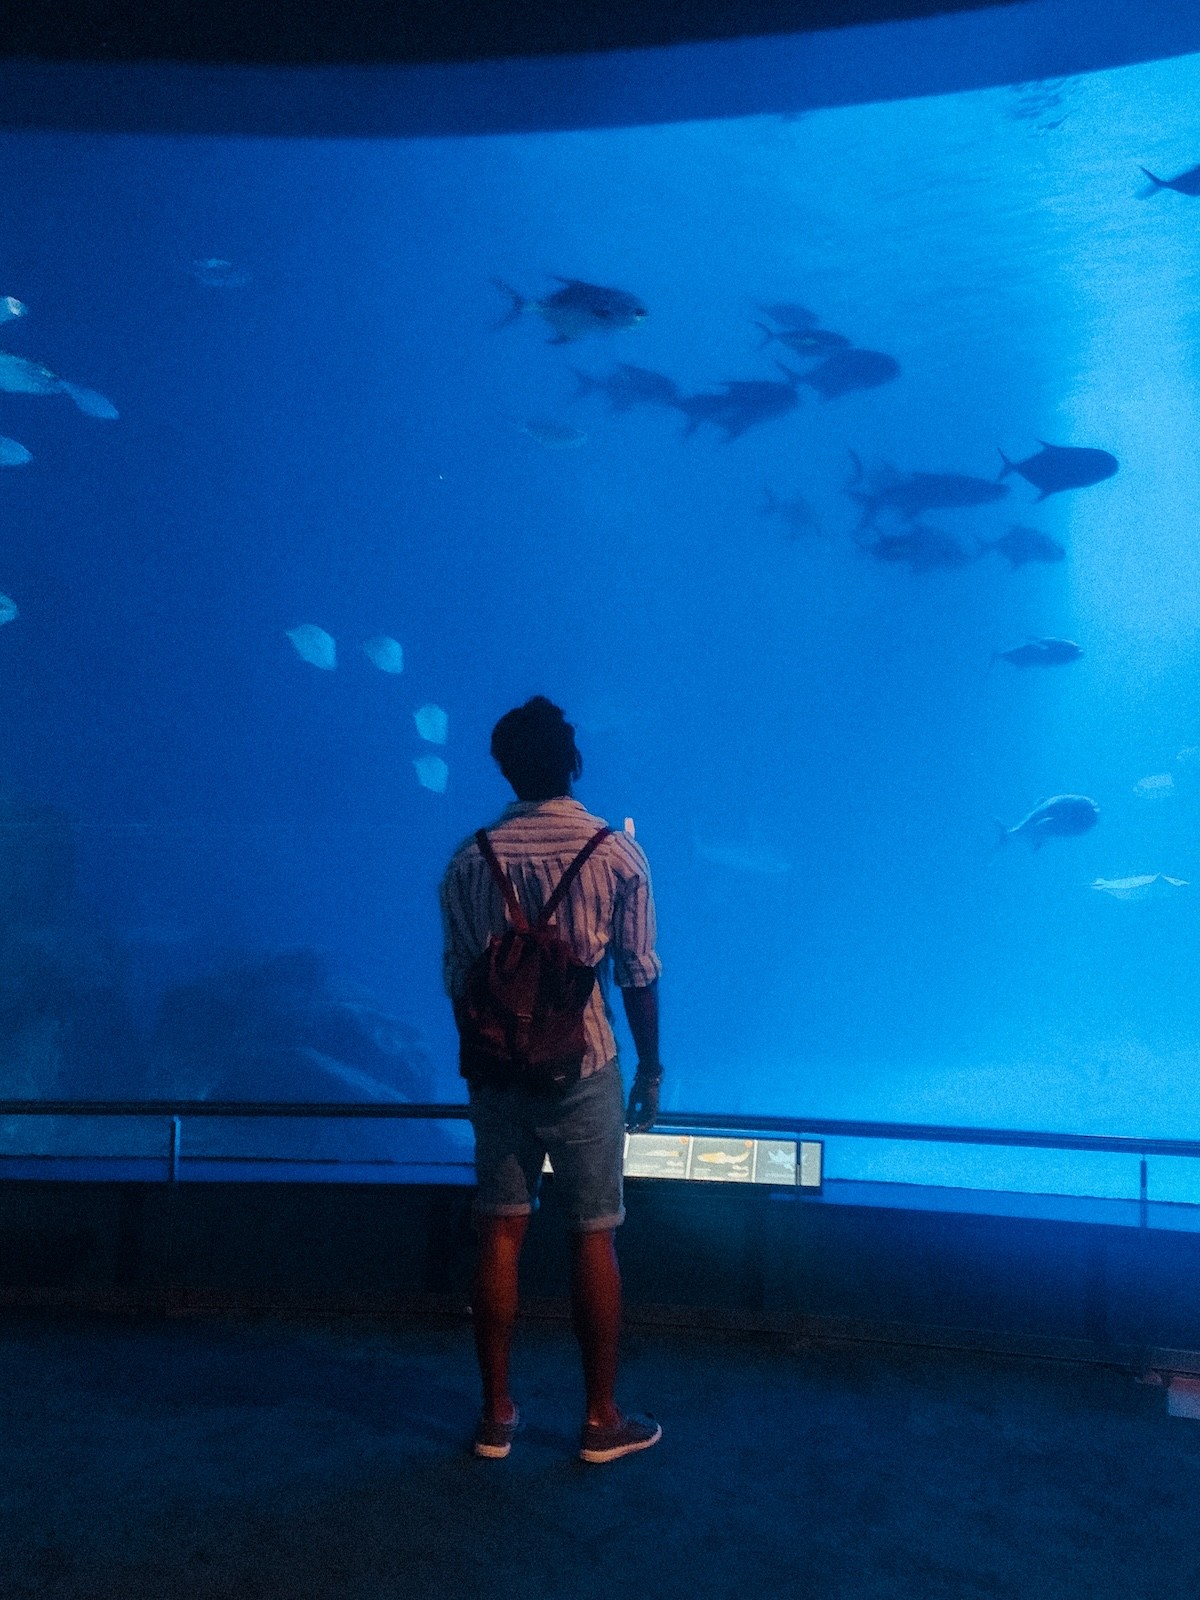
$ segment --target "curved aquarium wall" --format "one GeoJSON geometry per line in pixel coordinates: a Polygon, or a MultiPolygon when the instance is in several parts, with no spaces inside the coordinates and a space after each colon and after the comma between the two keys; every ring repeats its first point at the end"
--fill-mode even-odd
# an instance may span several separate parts
{"type": "MultiPolygon", "coordinates": [[[[1169,1136],[1197,1129],[1200,926],[1200,452],[1200,151],[1189,110],[1200,91],[1200,56],[1184,56],[1063,78],[803,111],[577,130],[355,139],[13,131],[3,137],[0,267],[0,726],[0,1068],[6,1097],[460,1098],[452,1024],[441,990],[436,885],[451,849],[509,798],[486,750],[497,715],[536,691],[557,699],[577,724],[586,767],[578,796],[617,824],[631,816],[654,870],[660,921],[668,1110],[785,1113],[1169,1136]]],[[[1064,1156],[1038,1166],[1037,1186],[1127,1193],[1130,1163],[1064,1156]]],[[[923,1177],[1023,1184],[1013,1156],[921,1155],[923,1177]]],[[[874,1146],[852,1171],[904,1178],[917,1158],[874,1146]]]]}

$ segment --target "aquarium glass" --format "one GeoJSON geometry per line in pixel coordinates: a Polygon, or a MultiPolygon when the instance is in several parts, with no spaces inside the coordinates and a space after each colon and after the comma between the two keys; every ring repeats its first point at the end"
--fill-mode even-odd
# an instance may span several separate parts
{"type": "MultiPolygon", "coordinates": [[[[579,728],[582,801],[645,845],[658,895],[666,1107],[1175,1136],[1197,1130],[1200,930],[1200,183],[1193,182],[1200,56],[1072,78],[789,115],[498,136],[323,140],[11,133],[2,138],[0,469],[1,1092],[9,1096],[461,1099],[452,1020],[441,987],[437,885],[451,850],[511,798],[487,753],[496,717],[535,692],[552,696],[579,728]]],[[[1053,1186],[1071,1188],[1071,1158],[1054,1158],[1053,1186]]]]}

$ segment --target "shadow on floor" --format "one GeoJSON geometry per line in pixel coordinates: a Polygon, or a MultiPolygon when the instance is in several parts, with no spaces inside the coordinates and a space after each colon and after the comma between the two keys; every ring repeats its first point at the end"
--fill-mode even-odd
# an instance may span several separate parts
{"type": "Polygon", "coordinates": [[[1167,1417],[1164,1394],[1115,1371],[862,1347],[804,1348],[784,1338],[660,1332],[627,1336],[621,1399],[662,1419],[665,1440],[652,1451],[599,1469],[576,1462],[580,1380],[570,1332],[553,1324],[522,1327],[514,1387],[529,1422],[506,1463],[476,1462],[466,1449],[478,1402],[468,1329],[426,1321],[373,1327],[238,1321],[140,1324],[11,1316],[0,1322],[0,1593],[8,1600],[246,1600],[397,1600],[410,1597],[558,1600],[629,1593],[675,1600],[752,1596],[757,1600],[1192,1600],[1200,1590],[1200,1424],[1167,1417]]]}

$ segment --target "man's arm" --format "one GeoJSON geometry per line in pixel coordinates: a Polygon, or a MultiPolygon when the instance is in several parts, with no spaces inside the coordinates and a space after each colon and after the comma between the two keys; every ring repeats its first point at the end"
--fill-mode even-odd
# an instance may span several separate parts
{"type": "Polygon", "coordinates": [[[659,1060],[659,1010],[658,985],[656,981],[648,986],[621,989],[624,1008],[637,1053],[637,1069],[631,1089],[627,1111],[627,1125],[631,1131],[648,1132],[658,1116],[662,1070],[659,1060]]]}

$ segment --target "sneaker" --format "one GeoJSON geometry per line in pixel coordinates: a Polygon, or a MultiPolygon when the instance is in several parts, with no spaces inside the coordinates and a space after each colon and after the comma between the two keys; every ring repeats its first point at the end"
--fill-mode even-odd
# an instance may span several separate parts
{"type": "Polygon", "coordinates": [[[662,1435],[662,1428],[652,1417],[641,1415],[628,1417],[617,1427],[604,1428],[588,1424],[584,1426],[581,1437],[580,1460],[598,1464],[606,1463],[628,1454],[646,1449],[657,1443],[662,1435]]]}
{"type": "Polygon", "coordinates": [[[510,1453],[513,1436],[520,1430],[521,1425],[519,1409],[515,1409],[510,1422],[492,1422],[481,1416],[474,1435],[473,1452],[477,1457],[492,1459],[503,1459],[510,1453]]]}

